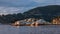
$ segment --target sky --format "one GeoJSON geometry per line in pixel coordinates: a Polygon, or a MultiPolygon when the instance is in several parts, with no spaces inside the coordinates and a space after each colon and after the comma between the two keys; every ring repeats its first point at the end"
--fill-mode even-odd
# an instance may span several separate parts
{"type": "Polygon", "coordinates": [[[40,6],[53,5],[60,5],[60,0],[0,0],[0,15],[3,14],[11,14],[18,13],[22,13],[29,10],[40,6]]]}

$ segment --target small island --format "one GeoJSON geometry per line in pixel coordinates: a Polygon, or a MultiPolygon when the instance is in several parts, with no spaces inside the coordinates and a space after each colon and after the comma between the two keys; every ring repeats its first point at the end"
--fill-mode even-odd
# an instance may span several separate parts
{"type": "Polygon", "coordinates": [[[58,25],[59,24],[60,26],[60,5],[49,5],[47,6],[37,7],[33,9],[26,11],[23,13],[11,14],[3,15],[5,14],[1,15],[0,16],[0,23],[3,24],[12,25],[21,26],[19,25],[24,26],[29,26],[33,24],[34,25],[38,24],[39,25],[55,25],[53,24],[58,25]]]}

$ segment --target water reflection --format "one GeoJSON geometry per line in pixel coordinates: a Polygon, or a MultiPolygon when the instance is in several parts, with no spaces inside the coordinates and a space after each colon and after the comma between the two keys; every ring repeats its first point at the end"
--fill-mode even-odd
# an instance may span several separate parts
{"type": "Polygon", "coordinates": [[[39,27],[37,26],[29,26],[32,27],[39,27]]]}
{"type": "Polygon", "coordinates": [[[12,27],[18,28],[21,26],[14,26],[12,27]]]}
{"type": "Polygon", "coordinates": [[[60,34],[60,25],[50,25],[46,26],[48,25],[36,26],[16,26],[4,25],[0,25],[0,34],[60,34]]]}

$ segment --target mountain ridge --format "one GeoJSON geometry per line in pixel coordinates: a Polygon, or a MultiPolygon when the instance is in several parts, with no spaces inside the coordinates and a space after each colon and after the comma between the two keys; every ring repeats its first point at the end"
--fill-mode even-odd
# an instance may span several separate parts
{"type": "MultiPolygon", "coordinates": [[[[37,19],[39,17],[44,19],[48,21],[50,21],[55,17],[60,16],[60,5],[47,5],[49,6],[38,7],[27,11],[22,14],[29,16],[31,18],[32,15],[36,17],[37,19]],[[38,16],[38,17],[37,18],[37,16],[38,16]]],[[[34,17],[33,16],[33,18],[34,18],[34,17]]]]}
{"type": "Polygon", "coordinates": [[[33,14],[38,14],[42,13],[46,14],[50,13],[48,14],[52,14],[55,13],[53,14],[59,13],[60,9],[60,5],[48,5],[50,6],[39,7],[32,9],[23,13],[26,14],[26,13],[33,14]]]}

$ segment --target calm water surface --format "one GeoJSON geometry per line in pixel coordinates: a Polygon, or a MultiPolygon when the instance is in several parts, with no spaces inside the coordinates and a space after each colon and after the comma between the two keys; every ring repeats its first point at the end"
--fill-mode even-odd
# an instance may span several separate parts
{"type": "Polygon", "coordinates": [[[46,25],[44,26],[45,25],[41,26],[34,27],[28,26],[17,26],[19,27],[8,25],[0,25],[0,34],[60,34],[60,25],[46,25]]]}

